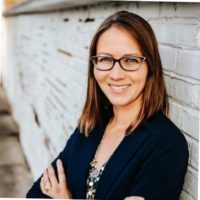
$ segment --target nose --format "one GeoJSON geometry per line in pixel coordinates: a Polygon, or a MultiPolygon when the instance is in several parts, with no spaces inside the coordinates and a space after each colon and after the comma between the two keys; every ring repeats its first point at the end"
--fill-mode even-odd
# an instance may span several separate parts
{"type": "Polygon", "coordinates": [[[114,66],[113,67],[110,71],[109,74],[110,78],[114,80],[123,79],[124,77],[124,71],[119,64],[119,62],[115,62],[114,66]]]}

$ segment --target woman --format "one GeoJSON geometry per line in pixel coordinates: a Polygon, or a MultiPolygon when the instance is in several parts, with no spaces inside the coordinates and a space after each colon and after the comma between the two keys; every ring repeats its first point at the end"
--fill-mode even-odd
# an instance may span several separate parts
{"type": "Polygon", "coordinates": [[[178,200],[183,186],[188,160],[188,148],[185,138],[175,125],[167,118],[168,106],[168,101],[163,77],[162,66],[158,50],[157,42],[151,27],[145,20],[135,14],[124,11],[120,11],[107,18],[98,29],[91,43],[88,78],[87,98],[79,121],[78,126],[68,141],[64,149],[42,176],[33,186],[28,193],[26,197],[39,198],[53,197],[51,198],[99,199],[120,200],[124,199],[129,200],[178,200]]]}

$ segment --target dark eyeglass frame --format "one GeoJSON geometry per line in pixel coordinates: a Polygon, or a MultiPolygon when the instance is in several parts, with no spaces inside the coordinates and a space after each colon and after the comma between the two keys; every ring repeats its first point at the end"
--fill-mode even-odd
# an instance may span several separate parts
{"type": "Polygon", "coordinates": [[[121,58],[117,59],[116,59],[111,56],[106,56],[100,55],[98,56],[91,56],[91,58],[90,58],[92,62],[96,69],[100,70],[101,71],[108,71],[112,69],[113,69],[114,66],[116,62],[118,63],[121,68],[125,71],[137,71],[142,65],[144,60],[146,60],[146,57],[142,56],[137,56],[133,55],[129,56],[122,56],[121,58]],[[122,66],[121,61],[121,60],[125,58],[140,58],[142,59],[140,64],[137,69],[131,70],[126,69],[122,66]],[[112,65],[109,69],[102,69],[98,68],[95,62],[95,58],[96,59],[99,57],[106,57],[112,59],[113,64],[112,65]]]}

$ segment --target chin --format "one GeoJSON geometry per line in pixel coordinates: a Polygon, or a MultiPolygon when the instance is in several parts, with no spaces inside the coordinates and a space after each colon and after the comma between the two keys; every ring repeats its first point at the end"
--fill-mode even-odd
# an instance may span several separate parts
{"type": "Polygon", "coordinates": [[[126,100],[120,99],[110,99],[110,103],[114,106],[125,106],[129,104],[130,104],[130,102],[126,100]]]}

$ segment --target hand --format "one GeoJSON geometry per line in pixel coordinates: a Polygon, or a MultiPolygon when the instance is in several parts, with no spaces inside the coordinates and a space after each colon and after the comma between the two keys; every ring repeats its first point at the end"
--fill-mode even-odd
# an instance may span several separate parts
{"type": "Polygon", "coordinates": [[[67,199],[71,199],[72,197],[72,196],[68,188],[63,166],[61,161],[59,158],[56,163],[58,172],[58,180],[57,180],[54,169],[51,164],[46,170],[45,170],[42,177],[40,182],[40,186],[42,193],[53,198],[60,199],[58,198],[67,199]]]}

